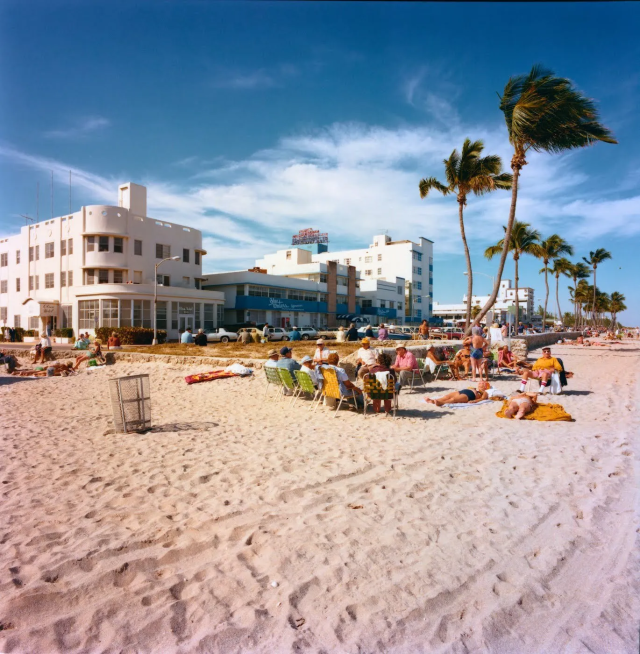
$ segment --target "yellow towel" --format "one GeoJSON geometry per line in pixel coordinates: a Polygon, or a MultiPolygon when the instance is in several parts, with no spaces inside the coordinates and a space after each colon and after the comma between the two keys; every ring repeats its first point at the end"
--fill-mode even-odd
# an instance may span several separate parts
{"type": "MultiPolygon", "coordinates": [[[[535,407],[534,411],[524,416],[524,420],[553,421],[572,421],[572,417],[564,409],[561,405],[549,403],[550,404],[539,404],[535,407]]],[[[508,407],[508,401],[505,401],[501,409],[495,415],[500,418],[505,418],[505,411],[508,407]]]]}

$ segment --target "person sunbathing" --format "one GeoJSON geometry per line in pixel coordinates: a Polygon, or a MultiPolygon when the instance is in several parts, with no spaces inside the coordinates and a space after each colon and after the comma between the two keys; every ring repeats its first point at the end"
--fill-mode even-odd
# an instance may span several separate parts
{"type": "Polygon", "coordinates": [[[77,357],[74,364],[73,369],[77,371],[81,363],[85,361],[95,360],[96,364],[94,365],[101,365],[106,363],[105,359],[102,353],[101,346],[101,339],[96,339],[88,354],[84,354],[77,357]]]}
{"type": "Polygon", "coordinates": [[[531,370],[520,367],[517,368],[517,373],[522,375],[519,392],[524,393],[529,378],[535,378],[539,380],[542,393],[546,392],[548,384],[554,372],[563,372],[563,366],[557,359],[551,356],[551,351],[549,347],[543,347],[542,352],[543,356],[534,363],[531,370]]]}
{"type": "Polygon", "coordinates": [[[467,403],[472,404],[489,399],[488,395],[486,391],[490,388],[490,384],[485,381],[480,381],[477,385],[477,389],[465,389],[453,391],[439,398],[425,398],[424,402],[438,406],[442,406],[445,404],[467,403]]]}
{"type": "Polygon", "coordinates": [[[470,353],[471,355],[470,343],[470,339],[465,339],[461,349],[456,353],[451,366],[452,377],[455,379],[460,380],[464,379],[469,376],[471,368],[470,353]],[[460,373],[462,369],[464,376],[460,373]]]}
{"type": "Polygon", "coordinates": [[[518,420],[522,419],[526,415],[534,410],[537,405],[537,393],[519,393],[508,400],[508,406],[505,412],[505,418],[514,418],[518,420]]]}
{"type": "Polygon", "coordinates": [[[45,377],[49,376],[48,369],[52,368],[54,369],[53,376],[66,376],[74,374],[75,372],[73,368],[73,362],[64,363],[56,362],[42,370],[29,369],[15,370],[9,374],[19,377],[45,377]]]}

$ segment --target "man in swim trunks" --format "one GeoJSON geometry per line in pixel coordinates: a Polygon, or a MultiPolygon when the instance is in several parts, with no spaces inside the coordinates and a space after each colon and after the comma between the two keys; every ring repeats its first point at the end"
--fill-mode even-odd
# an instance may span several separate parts
{"type": "Polygon", "coordinates": [[[427,398],[423,399],[426,403],[433,404],[437,406],[442,406],[445,404],[467,403],[472,404],[489,399],[486,391],[490,386],[489,382],[480,381],[477,386],[477,390],[469,389],[456,390],[446,395],[435,399],[427,398]]]}
{"type": "Polygon", "coordinates": [[[471,338],[471,351],[470,356],[472,372],[472,381],[476,382],[478,374],[482,379],[482,360],[484,357],[483,348],[488,345],[488,343],[481,334],[481,333],[474,333],[471,338]]]}
{"type": "Polygon", "coordinates": [[[520,420],[526,415],[534,410],[537,403],[537,393],[520,393],[509,399],[509,403],[507,408],[505,411],[505,417],[520,420]]]}

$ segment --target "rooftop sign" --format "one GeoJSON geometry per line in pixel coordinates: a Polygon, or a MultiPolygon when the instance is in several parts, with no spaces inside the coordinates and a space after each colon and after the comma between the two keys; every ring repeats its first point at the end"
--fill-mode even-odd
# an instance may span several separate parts
{"type": "Polygon", "coordinates": [[[300,230],[300,231],[292,237],[292,245],[313,244],[319,243],[320,244],[328,244],[329,240],[328,237],[328,233],[321,233],[317,230],[310,229],[300,230]]]}

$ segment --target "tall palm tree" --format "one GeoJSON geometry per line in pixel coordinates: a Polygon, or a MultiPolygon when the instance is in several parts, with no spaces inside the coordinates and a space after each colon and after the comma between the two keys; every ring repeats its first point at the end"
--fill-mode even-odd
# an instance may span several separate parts
{"type": "Polygon", "coordinates": [[[576,286],[574,297],[578,308],[581,327],[585,322],[583,314],[583,309],[588,303],[593,294],[591,287],[585,279],[581,279],[576,286]]]}
{"type": "Polygon", "coordinates": [[[612,331],[615,327],[617,322],[617,314],[627,309],[625,302],[626,298],[622,293],[616,291],[611,293],[610,298],[609,306],[609,310],[611,315],[611,327],[612,331]]]}
{"type": "Polygon", "coordinates": [[[559,295],[559,281],[560,275],[570,277],[572,263],[567,258],[558,258],[553,261],[553,267],[550,271],[552,275],[556,277],[556,298],[558,310],[558,316],[562,323],[563,328],[564,326],[564,322],[560,306],[559,295]]]}
{"type": "MultiPolygon", "coordinates": [[[[503,227],[505,234],[505,238],[498,242],[497,244],[486,249],[484,254],[486,258],[490,260],[495,256],[505,251],[512,252],[515,266],[515,290],[516,312],[516,330],[520,319],[519,308],[519,283],[518,264],[519,260],[523,254],[535,255],[536,247],[539,243],[540,234],[535,230],[528,229],[531,225],[515,220],[510,235],[510,240],[506,242],[508,227],[503,227]]],[[[481,311],[480,318],[483,315],[481,311]]]]}
{"type": "Polygon", "coordinates": [[[544,266],[541,272],[544,272],[546,292],[543,314],[543,325],[546,325],[546,318],[549,290],[548,278],[549,266],[549,262],[559,257],[564,254],[573,255],[573,248],[561,237],[557,234],[553,234],[535,247],[535,256],[543,261],[544,266]]]}
{"type": "Polygon", "coordinates": [[[593,305],[592,309],[594,321],[595,323],[596,299],[596,294],[597,290],[596,285],[596,270],[598,265],[604,261],[612,258],[610,252],[602,248],[600,248],[595,251],[590,251],[589,258],[583,257],[583,261],[593,268],[593,305]]]}
{"type": "Polygon", "coordinates": [[[610,305],[610,298],[608,294],[604,292],[597,290],[596,295],[596,304],[595,302],[596,317],[594,320],[594,324],[600,324],[600,318],[602,315],[602,325],[604,322],[604,314],[609,311],[610,305]]]}
{"type": "Polygon", "coordinates": [[[473,283],[471,259],[466,238],[463,215],[469,193],[473,193],[477,196],[498,189],[510,189],[513,175],[506,173],[501,173],[502,163],[500,157],[493,155],[481,157],[484,146],[482,141],[471,142],[468,137],[464,142],[460,155],[455,148],[449,158],[444,161],[446,186],[433,177],[422,179],[419,184],[420,197],[425,198],[433,188],[444,195],[455,192],[457,196],[460,230],[466,258],[468,280],[466,318],[466,328],[470,326],[473,283]]]}
{"type": "MultiPolygon", "coordinates": [[[[583,280],[589,277],[589,268],[582,262],[578,262],[571,265],[570,274],[574,284],[574,289],[578,289],[578,280],[583,280]]],[[[574,293],[573,297],[574,301],[574,324],[577,329],[578,326],[578,314],[577,295],[574,293]]]]}
{"type": "Polygon", "coordinates": [[[504,115],[510,142],[515,150],[510,164],[513,174],[511,204],[504,242],[493,291],[482,311],[480,317],[484,316],[495,303],[498,293],[515,219],[519,176],[522,169],[527,163],[526,156],[529,151],[555,153],[587,146],[599,141],[617,143],[611,132],[599,122],[599,117],[594,102],[576,89],[570,80],[558,77],[551,71],[535,64],[529,73],[510,78],[500,99],[500,108],[504,115]]]}

